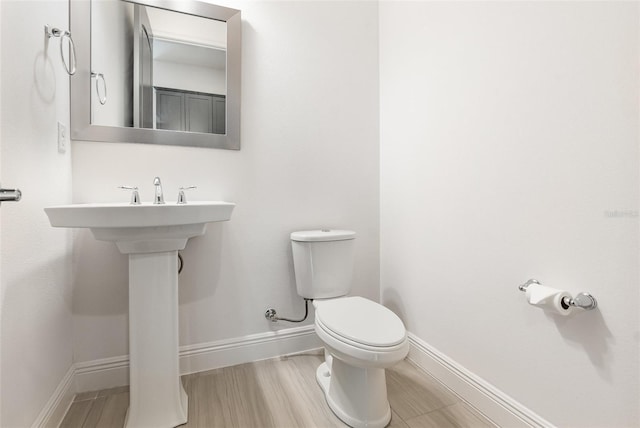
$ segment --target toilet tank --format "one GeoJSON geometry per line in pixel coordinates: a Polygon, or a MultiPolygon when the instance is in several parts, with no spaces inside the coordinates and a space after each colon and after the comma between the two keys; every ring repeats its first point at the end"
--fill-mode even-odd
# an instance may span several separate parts
{"type": "Polygon", "coordinates": [[[311,230],[291,233],[291,238],[297,293],[304,298],[314,299],[331,298],[345,295],[350,291],[353,272],[354,256],[354,244],[355,232],[342,230],[311,230]]]}

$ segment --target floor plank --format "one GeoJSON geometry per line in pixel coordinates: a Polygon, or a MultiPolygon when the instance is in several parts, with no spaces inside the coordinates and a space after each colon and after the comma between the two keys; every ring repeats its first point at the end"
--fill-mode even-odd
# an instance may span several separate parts
{"type": "Polygon", "coordinates": [[[314,427],[343,427],[345,426],[333,413],[328,406],[323,393],[316,380],[316,369],[324,360],[323,356],[315,354],[316,355],[303,355],[289,357],[293,363],[294,369],[291,378],[291,393],[296,396],[295,409],[306,409],[303,416],[305,417],[307,422],[305,426],[314,427]]]}
{"type": "Polygon", "coordinates": [[[73,402],[59,428],[75,428],[83,426],[93,404],[93,400],[82,400],[84,401],[73,402]]]}
{"type": "MultiPolygon", "coordinates": [[[[97,428],[106,428],[123,427],[129,402],[129,393],[127,392],[120,393],[104,396],[104,406],[100,415],[97,419],[95,426],[97,428]]],[[[87,428],[93,428],[93,426],[84,425],[87,428]]]]}
{"type": "Polygon", "coordinates": [[[296,411],[295,409],[307,405],[303,401],[302,395],[296,391],[295,384],[295,379],[291,378],[295,375],[295,368],[292,361],[288,360],[283,360],[277,361],[271,360],[268,360],[255,363],[256,367],[257,383],[265,398],[267,406],[270,410],[273,420],[274,426],[279,427],[309,427],[313,423],[306,413],[296,411]]]}
{"type": "Polygon", "coordinates": [[[490,422],[463,403],[459,402],[454,404],[414,418],[410,419],[406,421],[410,428],[490,428],[496,426],[490,422]]]}
{"type": "Polygon", "coordinates": [[[90,427],[96,427],[101,417],[104,410],[105,404],[107,400],[106,395],[101,397],[96,397],[90,410],[83,426],[90,427]]]}
{"type": "Polygon", "coordinates": [[[399,417],[406,421],[406,420],[458,402],[458,398],[443,387],[434,379],[430,376],[420,371],[415,367],[406,361],[403,361],[386,371],[388,394],[390,404],[399,417]]]}

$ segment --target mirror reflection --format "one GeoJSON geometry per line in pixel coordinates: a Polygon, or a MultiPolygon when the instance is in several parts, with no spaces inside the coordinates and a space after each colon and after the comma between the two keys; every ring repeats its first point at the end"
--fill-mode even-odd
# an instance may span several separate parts
{"type": "Polygon", "coordinates": [[[227,30],[225,22],[124,1],[94,1],[91,5],[91,125],[159,129],[205,133],[225,134],[227,85],[226,78],[226,66],[227,30]]]}

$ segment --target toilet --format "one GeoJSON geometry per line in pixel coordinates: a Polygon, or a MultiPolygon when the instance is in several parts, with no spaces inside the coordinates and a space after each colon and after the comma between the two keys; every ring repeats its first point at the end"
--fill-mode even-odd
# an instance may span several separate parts
{"type": "Polygon", "coordinates": [[[346,424],[353,427],[384,427],[390,422],[391,413],[386,391],[385,370],[404,359],[408,352],[409,346],[405,327],[397,315],[382,305],[362,297],[354,296],[346,297],[351,288],[353,268],[355,232],[343,230],[310,230],[291,233],[291,240],[297,291],[299,295],[307,299],[312,299],[315,310],[315,331],[325,346],[325,361],[317,369],[316,378],[332,411],[346,424]]]}

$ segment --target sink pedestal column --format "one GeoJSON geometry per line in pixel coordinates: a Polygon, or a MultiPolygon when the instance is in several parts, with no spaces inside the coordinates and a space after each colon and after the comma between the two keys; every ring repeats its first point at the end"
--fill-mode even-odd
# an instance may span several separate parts
{"type": "Polygon", "coordinates": [[[129,303],[130,403],[125,426],[129,428],[147,427],[158,428],[174,427],[186,423],[188,416],[188,400],[180,379],[179,365],[177,252],[185,248],[189,238],[204,235],[207,223],[229,220],[235,204],[221,201],[203,201],[186,204],[169,203],[163,204],[78,204],[44,208],[53,227],[89,228],[97,240],[114,242],[121,253],[129,255],[129,303]]]}
{"type": "Polygon", "coordinates": [[[130,403],[125,426],[129,428],[148,427],[173,427],[186,423],[188,414],[188,399],[181,382],[179,370],[178,293],[177,251],[150,253],[129,253],[129,341],[130,363],[130,403]]]}

